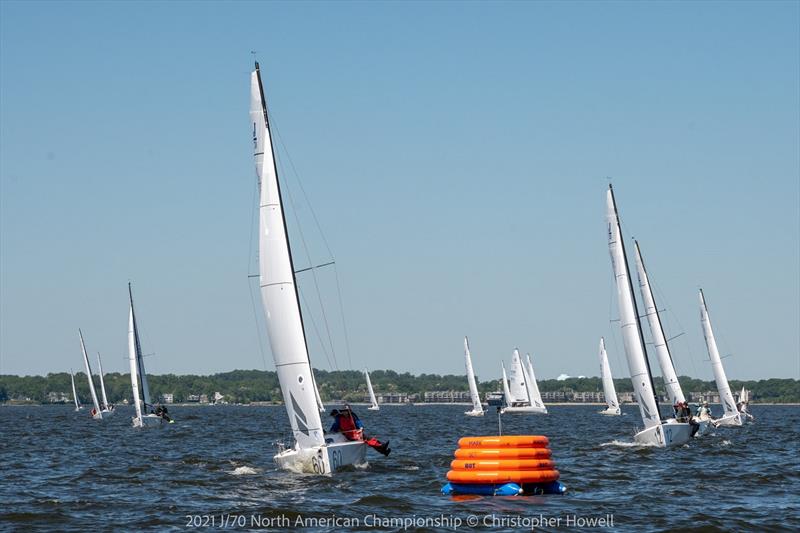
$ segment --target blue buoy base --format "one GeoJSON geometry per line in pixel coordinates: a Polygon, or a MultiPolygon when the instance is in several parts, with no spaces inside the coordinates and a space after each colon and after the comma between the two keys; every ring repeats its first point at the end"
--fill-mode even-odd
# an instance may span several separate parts
{"type": "Polygon", "coordinates": [[[566,486],[557,480],[553,482],[536,484],[528,484],[520,485],[516,483],[494,484],[466,484],[448,483],[442,487],[441,492],[445,495],[455,495],[459,494],[472,495],[503,496],[531,495],[552,494],[564,494],[566,491],[566,486]]]}

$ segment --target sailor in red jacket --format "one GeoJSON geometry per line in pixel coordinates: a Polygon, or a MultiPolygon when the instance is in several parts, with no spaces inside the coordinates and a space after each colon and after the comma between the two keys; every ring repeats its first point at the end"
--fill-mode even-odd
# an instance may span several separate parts
{"type": "Polygon", "coordinates": [[[391,450],[389,448],[389,440],[382,444],[378,439],[369,437],[364,432],[363,425],[357,415],[347,405],[343,410],[333,409],[329,415],[335,419],[330,429],[330,433],[340,432],[349,440],[361,440],[374,449],[383,455],[388,456],[391,450]]]}

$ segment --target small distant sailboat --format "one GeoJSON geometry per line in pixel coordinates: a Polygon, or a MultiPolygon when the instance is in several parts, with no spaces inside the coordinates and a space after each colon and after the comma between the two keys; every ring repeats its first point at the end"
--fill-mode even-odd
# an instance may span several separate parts
{"type": "Polygon", "coordinates": [[[295,441],[291,448],[280,448],[274,459],[280,468],[300,472],[328,474],[346,466],[365,463],[367,444],[359,440],[350,441],[341,433],[325,434],[320,416],[318,394],[312,372],[285,218],[281,191],[259,65],[257,62],[251,74],[250,116],[252,128],[255,167],[259,186],[259,274],[261,294],[269,340],[289,421],[295,441]]]}
{"type": "Polygon", "coordinates": [[[526,383],[528,384],[529,395],[532,406],[543,410],[543,414],[547,414],[547,410],[543,402],[533,368],[529,352],[526,356],[526,367],[527,379],[526,383]]]}
{"type": "Polygon", "coordinates": [[[754,418],[748,411],[749,397],[749,393],[746,389],[744,385],[739,395],[739,401],[737,406],[742,417],[742,422],[749,420],[753,420],[754,418]]]}
{"type": "Polygon", "coordinates": [[[601,337],[600,342],[599,352],[601,371],[601,376],[607,408],[599,413],[605,415],[621,415],[621,411],[613,382],[613,378],[610,367],[603,337],[601,337]]]}
{"type": "MultiPolygon", "coordinates": [[[[515,348],[512,355],[512,360],[511,375],[507,385],[504,387],[510,391],[510,395],[506,396],[506,406],[500,410],[502,414],[546,414],[547,410],[541,401],[541,397],[538,398],[539,406],[534,403],[534,393],[531,384],[531,378],[522,362],[518,349],[515,348]]],[[[538,395],[538,386],[535,393],[538,395]]]]}
{"type": "Polygon", "coordinates": [[[75,385],[74,375],[71,370],[70,374],[71,376],[72,391],[75,407],[75,411],[79,411],[83,408],[82,407],[78,398],[75,385]]]}
{"type": "Polygon", "coordinates": [[[130,371],[135,415],[132,419],[132,426],[136,428],[160,425],[164,419],[160,416],[147,411],[151,406],[149,388],[146,375],[133,302],[131,284],[128,284],[130,305],[129,316],[128,341],[130,371]]]}
{"type": "Polygon", "coordinates": [[[465,336],[464,341],[465,359],[466,371],[469,387],[471,399],[473,406],[472,410],[464,412],[468,416],[484,416],[484,411],[480,399],[471,359],[471,355],[469,347],[468,338],[465,336]]]}
{"type": "Polygon", "coordinates": [[[368,410],[377,411],[380,409],[374,392],[368,371],[365,368],[364,374],[365,372],[366,381],[371,404],[368,410]]]}
{"type": "Polygon", "coordinates": [[[692,429],[689,423],[677,422],[674,418],[662,421],[651,373],[632,285],[613,189],[610,184],[607,193],[607,222],[609,251],[617,290],[617,296],[624,346],[633,388],[645,429],[635,434],[634,439],[637,443],[665,447],[684,444],[691,438],[692,429]]]}
{"type": "Polygon", "coordinates": [[[99,404],[92,376],[89,360],[81,330],[79,328],[79,335],[85,368],[89,384],[90,391],[94,407],[91,412],[92,419],[102,420],[103,416],[99,404]]]}
{"type": "Polygon", "coordinates": [[[716,427],[723,426],[737,427],[743,425],[744,420],[736,406],[722,363],[710,321],[703,291],[701,288],[699,292],[701,315],[701,320],[708,352],[721,402],[723,406],[724,412],[723,416],[711,422],[716,427]]]}
{"type": "Polygon", "coordinates": [[[113,415],[116,411],[114,406],[108,403],[105,386],[104,385],[104,378],[100,354],[99,351],[97,357],[102,397],[101,411],[104,417],[108,417],[113,415]]]}

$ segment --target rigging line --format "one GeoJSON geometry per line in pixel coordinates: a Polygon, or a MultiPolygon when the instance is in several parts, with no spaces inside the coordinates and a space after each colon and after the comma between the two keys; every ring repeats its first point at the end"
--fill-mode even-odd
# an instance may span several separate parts
{"type": "MultiPolygon", "coordinates": [[[[682,325],[676,313],[671,309],[674,309],[663,291],[657,281],[651,281],[651,284],[659,294],[660,300],[665,303],[665,307],[669,312],[662,315],[666,318],[670,318],[674,319],[678,326],[678,328],[682,333],[676,335],[667,341],[668,345],[671,340],[678,338],[686,332],[686,330],[682,325]]],[[[689,360],[693,370],[693,377],[699,377],[694,360],[694,355],[690,345],[687,340],[686,346],[689,353],[689,360]]],[[[676,364],[674,354],[673,356],[673,365],[675,368],[676,376],[681,375],[676,364]]],[[[669,353],[672,353],[671,348],[669,353]]]]}
{"type": "MultiPolygon", "coordinates": [[[[307,315],[311,323],[318,340],[321,348],[330,368],[335,368],[331,363],[331,359],[326,349],[321,335],[318,328],[312,312],[304,293],[302,289],[298,285],[298,293],[299,293],[303,303],[308,311],[307,315]]],[[[338,366],[336,369],[338,370],[338,366]]],[[[313,367],[312,370],[313,373],[313,367]]]]}
{"type": "MultiPolygon", "coordinates": [[[[272,118],[276,136],[283,150],[286,155],[290,166],[294,174],[297,183],[305,200],[324,245],[327,250],[332,262],[336,263],[334,255],[308,195],[304,187],[290,153],[285,144],[275,123],[274,115],[272,118]]],[[[345,315],[341,287],[337,268],[334,263],[334,272],[337,289],[338,300],[341,319],[349,368],[353,369],[346,317],[345,315]]]]}
{"type": "MultiPolygon", "coordinates": [[[[311,271],[320,306],[333,360],[335,364],[332,368],[339,370],[338,363],[335,352],[335,347],[333,342],[328,319],[322,299],[316,270],[312,269],[311,271]]],[[[296,223],[301,241],[308,260],[309,264],[313,264],[310,252],[300,222],[296,207],[291,190],[287,182],[286,192],[292,207],[292,213],[296,223]]],[[[282,159],[276,155],[277,161],[281,168],[281,173],[285,175],[282,159]]],[[[272,131],[275,131],[277,136],[281,138],[277,131],[277,127],[273,120],[272,125],[272,131]]],[[[299,178],[295,180],[299,183],[299,178]]]]}

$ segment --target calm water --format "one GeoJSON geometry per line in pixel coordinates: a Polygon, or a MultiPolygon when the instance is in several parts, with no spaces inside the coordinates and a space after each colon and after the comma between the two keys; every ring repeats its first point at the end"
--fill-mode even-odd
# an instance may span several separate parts
{"type": "MultiPolygon", "coordinates": [[[[628,446],[639,419],[636,407],[625,407],[625,417],[602,417],[595,406],[552,406],[550,416],[504,417],[504,434],[547,434],[568,495],[562,496],[502,498],[479,497],[456,499],[439,494],[459,436],[497,433],[497,417],[472,418],[461,415],[467,406],[386,407],[376,413],[355,407],[371,434],[391,439],[393,451],[389,459],[370,452],[370,466],[325,478],[277,472],[272,462],[275,441],[285,438],[286,416],[283,407],[174,407],[171,411],[178,423],[162,428],[136,431],[130,427],[130,408],[122,407],[116,417],[100,424],[89,419],[87,409],[77,414],[68,406],[0,408],[0,530],[192,530],[186,524],[233,527],[244,523],[249,528],[295,524],[296,519],[339,519],[317,529],[362,531],[381,520],[417,520],[444,517],[443,527],[410,526],[407,530],[467,530],[470,515],[482,523],[515,519],[521,522],[480,528],[488,532],[544,525],[568,527],[577,519],[599,519],[611,514],[616,530],[800,530],[800,469],[798,457],[800,407],[753,406],[756,422],[742,429],[719,430],[676,450],[658,450],[628,446]],[[360,522],[343,528],[342,519],[360,522]]],[[[399,521],[374,529],[404,531],[399,521]]]]}

